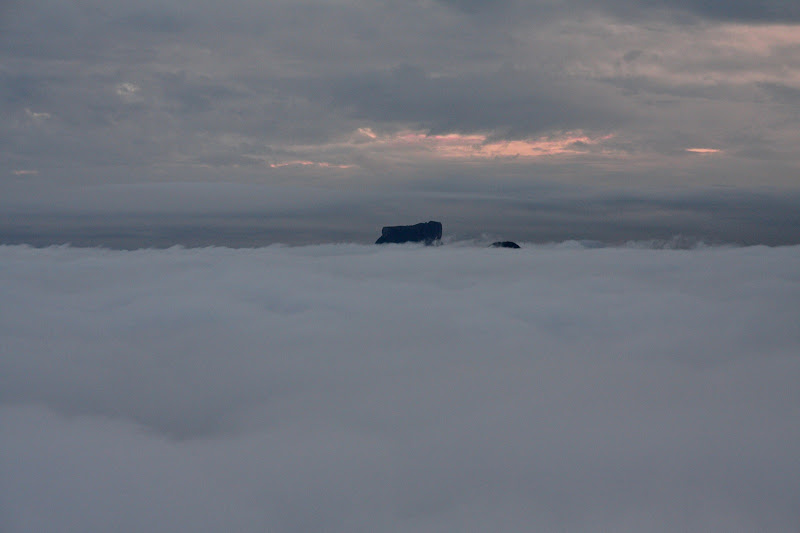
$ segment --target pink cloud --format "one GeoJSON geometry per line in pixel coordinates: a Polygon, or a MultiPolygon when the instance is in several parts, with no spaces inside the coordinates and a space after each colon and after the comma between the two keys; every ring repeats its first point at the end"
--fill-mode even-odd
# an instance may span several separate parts
{"type": "Polygon", "coordinates": [[[322,161],[296,160],[274,163],[268,163],[269,168],[278,168],[294,166],[323,168],[329,168],[344,169],[351,168],[355,165],[338,164],[322,161]]]}
{"type": "Polygon", "coordinates": [[[698,154],[715,154],[723,152],[721,151],[723,150],[708,148],[688,148],[684,150],[687,152],[698,154]]]}
{"type": "Polygon", "coordinates": [[[382,148],[425,153],[436,158],[470,160],[501,159],[533,159],[546,156],[577,155],[587,151],[588,147],[598,145],[613,135],[592,136],[580,131],[568,132],[553,136],[544,136],[531,139],[496,141],[490,140],[487,134],[464,134],[456,133],[432,135],[422,131],[403,131],[389,135],[378,135],[365,127],[358,131],[361,137],[361,148],[382,148]],[[364,137],[369,137],[369,141],[364,142],[364,137]]]}

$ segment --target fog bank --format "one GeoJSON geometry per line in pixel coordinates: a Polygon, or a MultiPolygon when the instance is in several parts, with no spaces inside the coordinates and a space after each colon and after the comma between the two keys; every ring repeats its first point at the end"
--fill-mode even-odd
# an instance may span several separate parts
{"type": "Polygon", "coordinates": [[[567,243],[507,250],[466,245],[441,247],[333,245],[247,249],[208,248],[124,251],[0,246],[0,431],[0,530],[7,532],[184,532],[437,531],[796,532],[799,528],[800,375],[800,246],[657,250],[632,247],[591,249],[567,243]]]}

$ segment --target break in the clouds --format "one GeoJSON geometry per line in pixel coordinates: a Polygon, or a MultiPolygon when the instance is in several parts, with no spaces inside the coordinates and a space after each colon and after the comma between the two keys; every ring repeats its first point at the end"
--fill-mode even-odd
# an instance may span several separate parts
{"type": "Polygon", "coordinates": [[[0,336],[3,355],[0,359],[0,529],[7,533],[184,531],[299,532],[442,531],[797,532],[800,522],[798,481],[800,344],[800,247],[700,248],[693,250],[655,250],[637,247],[594,249],[570,243],[508,250],[461,244],[437,247],[332,245],[235,250],[222,248],[121,251],[0,246],[0,336]]]}

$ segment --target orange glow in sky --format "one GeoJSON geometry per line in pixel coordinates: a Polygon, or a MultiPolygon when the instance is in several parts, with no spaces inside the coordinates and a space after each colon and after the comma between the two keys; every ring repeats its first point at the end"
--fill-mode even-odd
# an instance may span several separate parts
{"type": "Polygon", "coordinates": [[[719,153],[722,151],[718,149],[706,148],[687,148],[686,151],[689,152],[699,154],[714,154],[719,153]]]}
{"type": "Polygon", "coordinates": [[[390,135],[378,135],[368,128],[361,128],[356,132],[361,141],[360,146],[368,147],[377,145],[391,149],[423,152],[435,157],[447,159],[530,159],[548,156],[571,155],[583,153],[591,146],[597,145],[614,136],[591,136],[581,131],[567,132],[554,136],[544,136],[532,139],[492,141],[487,134],[464,134],[456,133],[432,135],[419,131],[403,131],[390,135]]]}

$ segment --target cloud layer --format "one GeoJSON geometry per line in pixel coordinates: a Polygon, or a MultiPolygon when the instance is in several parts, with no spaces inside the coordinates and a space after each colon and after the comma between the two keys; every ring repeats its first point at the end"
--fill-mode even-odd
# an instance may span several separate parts
{"type": "Polygon", "coordinates": [[[625,248],[587,249],[570,243],[511,251],[462,245],[433,248],[330,245],[293,248],[108,251],[95,249],[0,247],[0,340],[0,419],[4,443],[0,451],[0,527],[10,533],[53,531],[413,531],[757,531],[794,532],[800,524],[797,462],[800,347],[795,318],[800,314],[800,247],[709,248],[684,251],[625,248]]]}
{"type": "MultiPolygon", "coordinates": [[[[800,82],[798,10],[787,2],[651,2],[631,0],[540,2],[428,1],[424,2],[302,1],[202,3],[190,7],[176,2],[84,2],[75,6],[47,0],[33,3],[11,2],[0,8],[0,108],[7,118],[0,127],[3,176],[13,181],[33,180],[43,188],[67,181],[84,182],[99,174],[104,181],[203,180],[203,169],[218,169],[232,181],[245,180],[255,171],[262,182],[275,183],[283,168],[295,182],[334,181],[344,176],[369,176],[386,181],[379,169],[405,169],[406,177],[417,171],[408,164],[427,163],[441,181],[453,171],[453,153],[445,157],[435,147],[439,135],[474,144],[478,152],[495,143],[533,143],[577,133],[590,139],[607,139],[601,146],[574,145],[572,150],[544,157],[554,167],[542,172],[523,157],[517,177],[557,182],[566,172],[585,185],[610,166],[627,178],[647,183],[652,170],[669,170],[680,185],[716,183],[762,185],[796,188],[798,130],[796,112],[800,82]],[[387,140],[411,131],[421,136],[419,151],[404,146],[358,142],[358,132],[368,130],[387,140]],[[697,149],[716,158],[700,163],[697,149]]],[[[484,159],[475,175],[498,181],[496,166],[484,159]]],[[[474,153],[466,149],[459,158],[470,162],[474,153]]]]}

